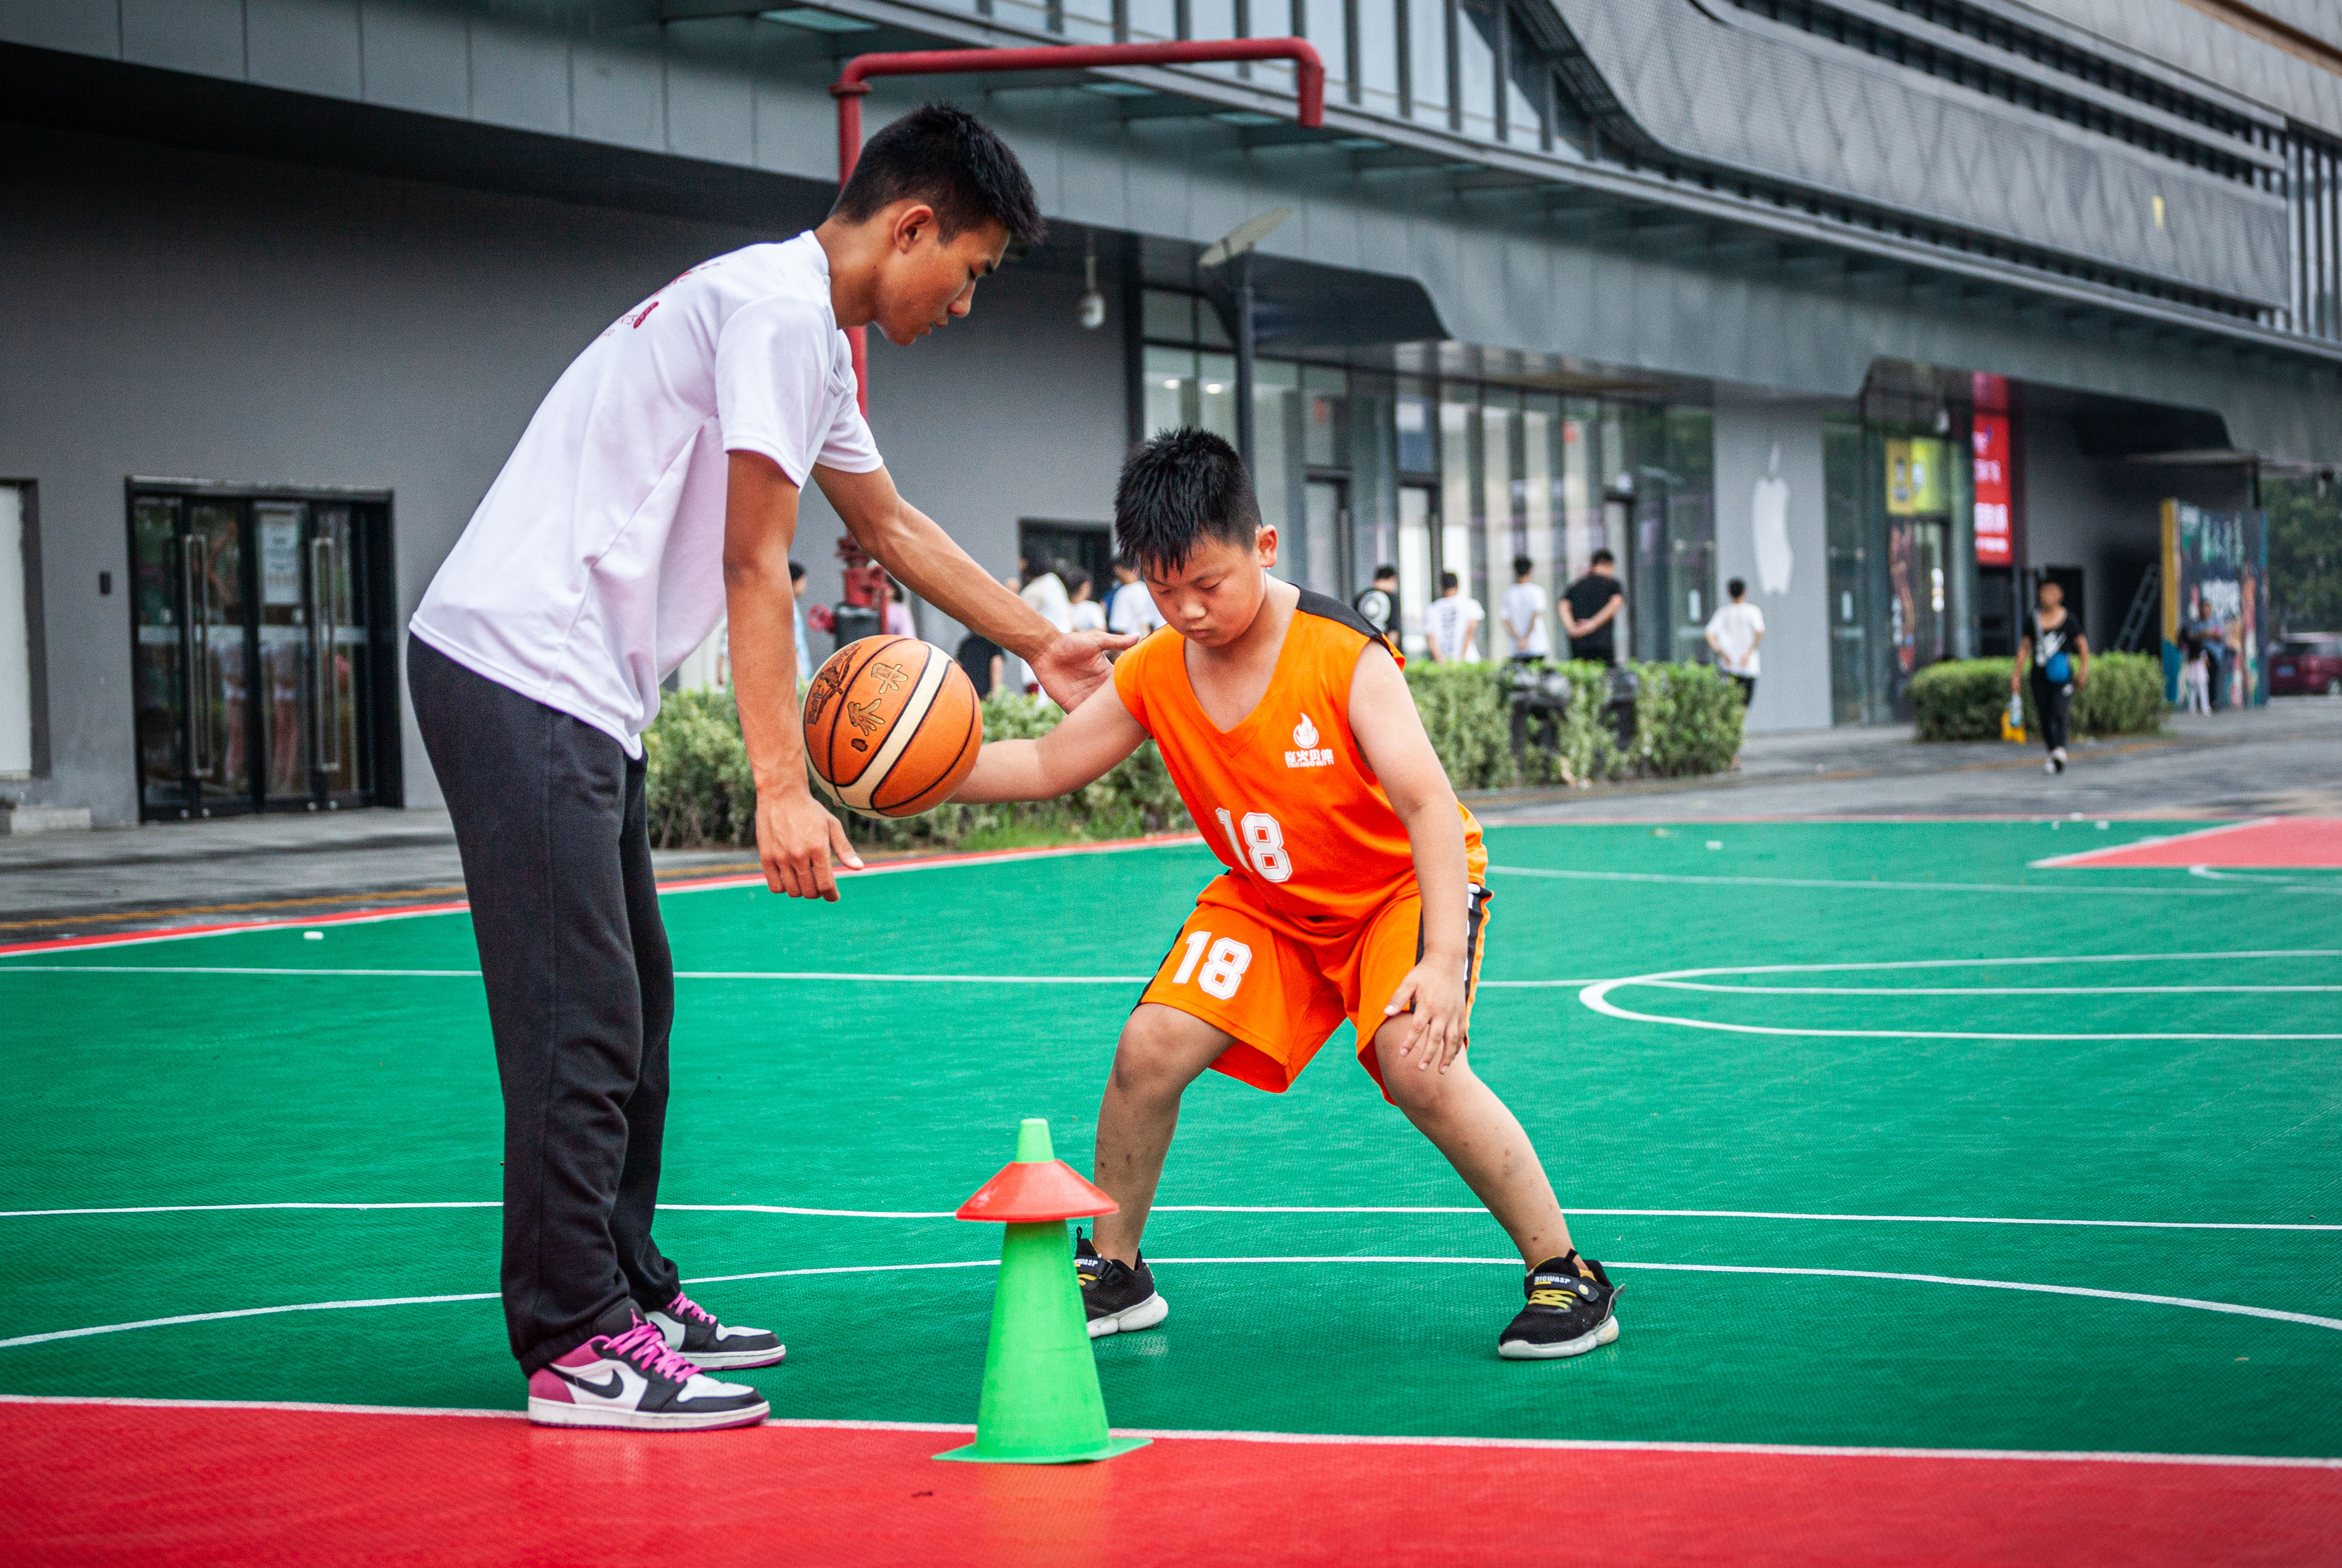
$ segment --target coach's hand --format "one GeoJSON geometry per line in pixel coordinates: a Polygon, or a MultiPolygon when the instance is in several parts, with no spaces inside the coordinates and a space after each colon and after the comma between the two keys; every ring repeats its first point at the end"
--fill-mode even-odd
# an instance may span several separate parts
{"type": "Polygon", "coordinates": [[[1140,640],[1136,634],[1097,632],[1063,633],[1028,660],[1044,690],[1069,714],[1111,676],[1111,665],[1106,654],[1128,649],[1140,640]]]}
{"type": "Polygon", "coordinates": [[[1443,1074],[1467,1044],[1468,1021],[1462,957],[1428,954],[1398,984],[1386,1010],[1386,1017],[1395,1017],[1413,1007],[1413,1025],[1398,1053],[1418,1069],[1436,1068],[1443,1074]]]}
{"type": "Polygon", "coordinates": [[[856,870],[863,867],[838,819],[813,797],[807,786],[792,791],[782,789],[759,791],[756,812],[756,831],[760,859],[770,890],[791,896],[836,902],[838,896],[831,858],[856,870]]]}

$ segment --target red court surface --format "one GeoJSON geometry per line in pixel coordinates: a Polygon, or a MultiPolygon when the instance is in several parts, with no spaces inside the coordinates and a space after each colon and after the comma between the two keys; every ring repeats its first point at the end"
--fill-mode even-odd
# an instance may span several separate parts
{"type": "Polygon", "coordinates": [[[2120,869],[2128,868],[2298,869],[2342,869],[2342,819],[2292,817],[2249,821],[2030,863],[2036,867],[2120,869]]]}
{"type": "Polygon", "coordinates": [[[782,1424],[686,1437],[538,1430],[514,1416],[358,1409],[11,1400],[0,1405],[0,1553],[13,1565],[303,1563],[796,1565],[1302,1564],[1632,1563],[2027,1565],[2342,1563],[2342,1464],[2270,1462],[1512,1444],[1170,1436],[1106,1464],[1047,1467],[940,1464],[929,1458],[966,1430],[782,1424]]]}

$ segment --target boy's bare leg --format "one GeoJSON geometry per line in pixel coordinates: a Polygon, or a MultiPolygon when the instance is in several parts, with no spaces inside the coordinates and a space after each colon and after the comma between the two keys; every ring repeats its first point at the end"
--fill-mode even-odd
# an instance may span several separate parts
{"type": "Polygon", "coordinates": [[[1093,1179],[1120,1204],[1117,1213],[1097,1218],[1094,1243],[1102,1256],[1134,1265],[1176,1122],[1183,1090],[1234,1042],[1234,1037],[1196,1017],[1160,1004],[1143,1004],[1135,1009],[1122,1034],[1098,1117],[1093,1179]]]}
{"type": "Polygon", "coordinates": [[[1510,1236],[1529,1268],[1569,1252],[1573,1244],[1562,1212],[1533,1145],[1509,1108],[1471,1071],[1467,1052],[1458,1054],[1446,1072],[1419,1070],[1416,1059],[1398,1054],[1415,1023],[1405,1014],[1387,1020],[1376,1033],[1374,1044],[1386,1085],[1407,1118],[1437,1147],[1510,1236]]]}

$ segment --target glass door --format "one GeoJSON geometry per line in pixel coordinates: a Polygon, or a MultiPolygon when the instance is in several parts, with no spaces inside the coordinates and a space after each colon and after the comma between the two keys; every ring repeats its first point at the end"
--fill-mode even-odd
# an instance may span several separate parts
{"type": "Polygon", "coordinates": [[[200,500],[188,504],[180,545],[189,642],[188,720],[191,797],[200,816],[248,810],[254,805],[252,700],[250,673],[255,662],[247,626],[243,502],[200,500]]]}
{"type": "Polygon", "coordinates": [[[1433,567],[1432,535],[1438,517],[1433,490],[1429,485],[1408,484],[1399,487],[1397,562],[1400,574],[1401,650],[1409,657],[1420,656],[1425,650],[1424,614],[1433,595],[1431,583],[1433,567]]]}
{"type": "Polygon", "coordinates": [[[1303,543],[1306,571],[1292,574],[1309,589],[1347,601],[1356,589],[1350,586],[1356,570],[1346,557],[1352,554],[1346,484],[1338,480],[1311,479],[1305,484],[1306,528],[1303,543]]]}
{"type": "Polygon", "coordinates": [[[133,502],[131,524],[131,593],[134,624],[132,682],[142,813],[148,815],[186,815],[193,806],[185,730],[187,695],[185,604],[179,502],[173,497],[140,496],[133,502]]]}
{"type": "Polygon", "coordinates": [[[378,502],[138,493],[131,500],[134,697],[142,811],[149,818],[187,818],[259,811],[309,811],[369,804],[375,794],[377,668],[373,640],[376,573],[386,569],[387,513],[378,502]]]}

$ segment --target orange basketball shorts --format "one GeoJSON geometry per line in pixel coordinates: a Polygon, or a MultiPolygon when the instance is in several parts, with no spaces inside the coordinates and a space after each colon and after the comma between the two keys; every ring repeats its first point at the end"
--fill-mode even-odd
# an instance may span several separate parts
{"type": "MultiPolygon", "coordinates": [[[[1273,1094],[1286,1091],[1346,1018],[1356,1028],[1358,1061],[1380,1085],[1383,1080],[1372,1042],[1391,997],[1422,951],[1422,900],[1412,885],[1363,920],[1310,933],[1300,921],[1270,915],[1242,880],[1224,874],[1208,884],[1141,999],[1193,1015],[1234,1036],[1236,1042],[1211,1064],[1216,1070],[1273,1094]]],[[[1488,894],[1477,885],[1469,890],[1466,1006],[1475,1000],[1485,943],[1488,894]]]]}

